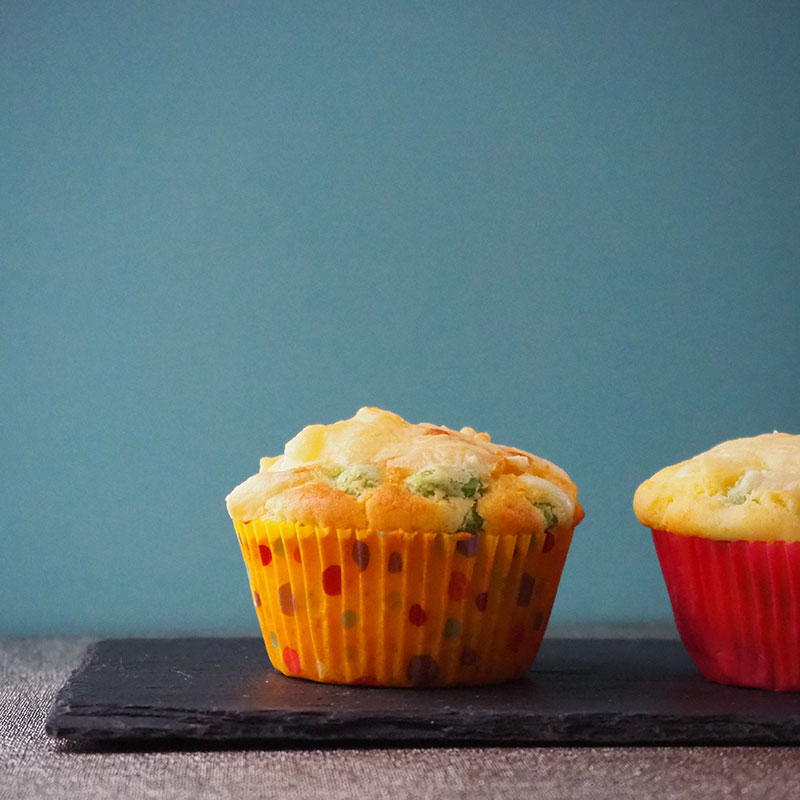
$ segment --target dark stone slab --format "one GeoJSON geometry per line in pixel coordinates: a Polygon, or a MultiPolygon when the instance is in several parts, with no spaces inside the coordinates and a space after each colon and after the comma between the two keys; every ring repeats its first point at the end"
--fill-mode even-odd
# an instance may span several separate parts
{"type": "Polygon", "coordinates": [[[698,674],[678,640],[545,639],[534,669],[524,679],[494,687],[416,690],[333,686],[284,677],[271,668],[260,639],[191,638],[103,640],[89,649],[84,661],[59,692],[46,724],[47,733],[87,745],[174,744],[205,746],[222,743],[277,746],[297,745],[442,744],[558,743],[565,744],[800,744],[800,695],[727,687],[708,682],[698,674]]]}

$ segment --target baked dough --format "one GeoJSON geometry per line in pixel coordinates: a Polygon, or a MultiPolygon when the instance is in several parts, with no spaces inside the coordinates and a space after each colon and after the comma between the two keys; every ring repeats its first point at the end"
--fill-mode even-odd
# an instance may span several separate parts
{"type": "Polygon", "coordinates": [[[410,424],[394,413],[376,408],[361,408],[353,418],[328,425],[309,425],[288,442],[282,456],[261,459],[259,472],[234,489],[225,500],[231,518],[246,521],[254,519],[301,522],[327,527],[389,531],[472,532],[523,534],[571,530],[583,517],[575,485],[564,471],[548,461],[521,450],[492,443],[489,436],[466,427],[458,431],[425,423],[410,424]]]}
{"type": "Polygon", "coordinates": [[[774,433],[726,441],[691,459],[662,469],[638,488],[634,498],[634,512],[643,524],[655,530],[665,530],[678,535],[697,536],[721,540],[800,541],[800,435],[774,433]]]}

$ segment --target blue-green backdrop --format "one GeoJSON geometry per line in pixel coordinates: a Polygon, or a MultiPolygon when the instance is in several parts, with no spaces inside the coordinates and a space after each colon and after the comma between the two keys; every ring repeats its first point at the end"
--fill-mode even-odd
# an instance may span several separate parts
{"type": "Polygon", "coordinates": [[[800,6],[795,2],[202,2],[0,2],[0,283],[2,427],[0,633],[256,630],[245,575],[222,498],[303,425],[346,418],[364,403],[391,408],[413,421],[472,426],[562,464],[578,483],[587,514],[568,559],[554,614],[558,622],[665,619],[671,615],[651,542],[630,511],[633,489],[656,469],[732,437],[779,429],[799,433],[800,269],[800,6]]]}

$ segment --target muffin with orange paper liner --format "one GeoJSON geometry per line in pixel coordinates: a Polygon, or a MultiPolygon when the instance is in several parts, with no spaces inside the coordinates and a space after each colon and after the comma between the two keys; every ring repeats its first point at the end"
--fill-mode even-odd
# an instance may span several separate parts
{"type": "Polygon", "coordinates": [[[496,683],[521,676],[530,668],[543,637],[574,528],[583,517],[575,486],[562,469],[525,451],[492,443],[488,435],[466,427],[458,431],[426,423],[410,424],[392,412],[362,407],[353,418],[328,425],[309,425],[288,442],[282,456],[261,459],[260,471],[233,490],[226,500],[242,549],[258,619],[271,663],[282,674],[330,683],[420,687],[496,683]]]}
{"type": "Polygon", "coordinates": [[[661,470],[637,489],[633,507],[639,520],[651,529],[681,639],[703,676],[720,683],[785,691],[800,691],[800,436],[777,432],[724,442],[691,459],[661,470]]]}

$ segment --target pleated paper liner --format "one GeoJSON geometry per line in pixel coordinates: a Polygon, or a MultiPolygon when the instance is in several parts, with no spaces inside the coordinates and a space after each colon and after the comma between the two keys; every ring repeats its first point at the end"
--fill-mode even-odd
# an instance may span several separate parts
{"type": "Polygon", "coordinates": [[[680,536],[664,531],[653,530],[653,537],[681,639],[700,672],[709,679],[721,683],[783,691],[800,691],[800,542],[726,541],[680,536]]]}
{"type": "Polygon", "coordinates": [[[391,532],[342,530],[260,520],[235,522],[249,576],[254,603],[271,663],[283,674],[332,683],[407,686],[472,685],[499,682],[522,676],[533,663],[546,627],[573,531],[522,536],[391,532]]]}

